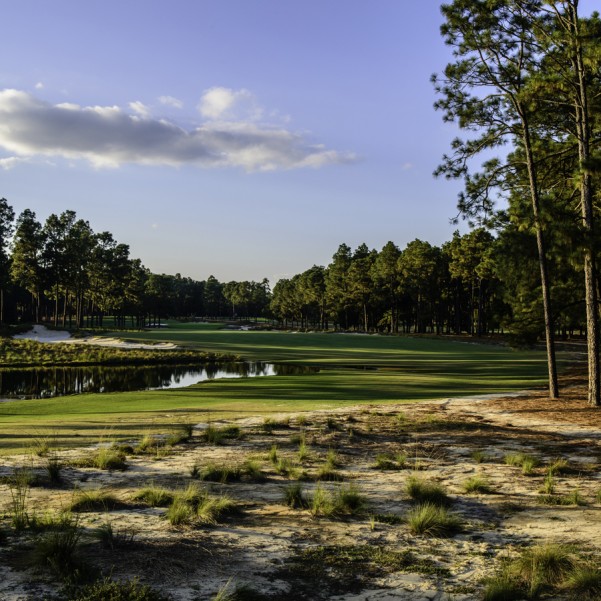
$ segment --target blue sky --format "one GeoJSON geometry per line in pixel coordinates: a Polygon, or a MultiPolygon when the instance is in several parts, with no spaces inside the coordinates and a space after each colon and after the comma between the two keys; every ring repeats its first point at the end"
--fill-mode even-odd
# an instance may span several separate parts
{"type": "MultiPolygon", "coordinates": [[[[342,241],[354,247],[363,242],[379,250],[389,239],[402,247],[416,237],[438,244],[450,238],[459,183],[433,179],[432,173],[456,132],[431,108],[435,99],[429,77],[442,70],[451,57],[440,36],[439,2],[399,0],[129,0],[123,3],[112,0],[3,1],[3,31],[0,61],[0,192],[18,212],[31,207],[43,222],[50,213],[73,209],[97,231],[109,230],[152,270],[204,279],[213,273],[221,281],[287,277],[318,264],[326,264],[342,241]]],[[[591,14],[594,1],[581,2],[581,14],[591,14]]]]}

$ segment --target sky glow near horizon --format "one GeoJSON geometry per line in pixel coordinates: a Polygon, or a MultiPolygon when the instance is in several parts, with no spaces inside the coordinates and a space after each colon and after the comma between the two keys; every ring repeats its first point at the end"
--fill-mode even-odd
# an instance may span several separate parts
{"type": "MultiPolygon", "coordinates": [[[[442,21],[437,0],[416,3],[405,0],[360,1],[278,0],[143,0],[91,2],[26,0],[4,3],[3,50],[0,63],[0,193],[18,213],[30,207],[43,222],[49,214],[73,209],[97,231],[108,230],[151,270],[203,279],[213,274],[221,281],[289,277],[316,264],[326,265],[343,241],[354,248],[363,242],[379,250],[390,239],[402,248],[416,237],[438,245],[451,238],[460,184],[431,176],[457,131],[435,112],[431,73],[441,73],[451,56],[438,31],[442,21]]],[[[581,2],[581,15],[591,14],[594,1],[581,2]]]]}

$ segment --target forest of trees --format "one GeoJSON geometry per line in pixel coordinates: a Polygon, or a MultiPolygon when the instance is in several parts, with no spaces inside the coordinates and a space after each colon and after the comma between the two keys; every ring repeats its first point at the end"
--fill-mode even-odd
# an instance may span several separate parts
{"type": "Polygon", "coordinates": [[[354,249],[342,243],[327,266],[315,266],[275,284],[271,292],[268,280],[222,283],[212,276],[203,282],[150,272],[107,232],[96,233],[72,211],[50,216],[43,225],[29,209],[16,218],[7,200],[0,200],[0,321],[43,321],[74,325],[102,325],[104,315],[115,315],[122,325],[142,326],[166,316],[182,317],[201,316],[273,317],[286,325],[322,329],[335,328],[385,332],[446,333],[481,335],[502,330],[527,343],[540,337],[546,341],[550,398],[558,396],[554,341],[557,336],[585,335],[588,347],[589,402],[601,406],[599,236],[598,225],[601,197],[601,23],[597,13],[585,18],[578,14],[579,0],[456,0],[441,7],[445,21],[440,31],[453,52],[453,62],[431,80],[439,97],[434,108],[466,134],[452,142],[449,154],[443,157],[435,175],[464,180],[458,201],[459,217],[469,220],[472,230],[438,247],[416,239],[402,249],[389,241],[379,252],[363,244],[354,249]]]}

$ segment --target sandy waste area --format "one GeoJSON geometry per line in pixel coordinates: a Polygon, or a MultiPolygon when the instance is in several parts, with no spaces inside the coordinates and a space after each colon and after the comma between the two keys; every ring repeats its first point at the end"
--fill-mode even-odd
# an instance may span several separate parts
{"type": "Polygon", "coordinates": [[[211,424],[210,430],[222,431],[223,439],[208,443],[206,424],[196,424],[190,439],[170,446],[157,439],[145,451],[135,450],[144,432],[124,447],[126,469],[109,471],[81,465],[108,442],[86,449],[48,451],[46,455],[0,457],[0,501],[5,535],[0,547],[0,601],[38,601],[61,590],[55,573],[27,561],[42,533],[11,528],[12,477],[18,469],[28,469],[34,479],[27,491],[26,508],[29,516],[57,515],[84,491],[101,490],[113,496],[112,504],[75,513],[82,533],[77,552],[80,560],[117,580],[136,578],[179,601],[211,600],[224,587],[248,586],[273,600],[420,601],[462,601],[482,598],[482,578],[492,575],[505,559],[515,557],[526,546],[548,542],[571,543],[595,557],[601,544],[600,420],[596,411],[585,406],[576,387],[560,404],[548,402],[543,393],[497,398],[447,399],[410,405],[353,407],[346,409],[211,424]],[[460,519],[462,529],[448,537],[412,534],[405,518],[413,505],[406,486],[412,476],[441,484],[451,497],[450,511],[460,519]],[[208,522],[196,517],[174,526],[166,519],[167,507],[154,507],[133,497],[149,484],[176,492],[192,485],[204,493],[233,499],[236,509],[208,522]],[[293,508],[286,503],[285,492],[296,484],[308,500],[319,491],[327,496],[350,490],[363,501],[357,510],[322,516],[305,507],[293,508]],[[542,503],[548,466],[560,458],[566,461],[554,476],[553,497],[576,499],[564,504],[542,503]],[[507,454],[525,453],[537,460],[528,475],[520,466],[506,464],[507,454]],[[464,482],[475,475],[484,477],[491,490],[487,493],[465,493],[464,482]],[[62,465],[60,483],[49,483],[47,473],[48,457],[58,458],[62,465]],[[215,467],[231,467],[232,482],[202,480],[215,467]],[[110,524],[114,537],[104,541],[96,533],[110,524]]]}

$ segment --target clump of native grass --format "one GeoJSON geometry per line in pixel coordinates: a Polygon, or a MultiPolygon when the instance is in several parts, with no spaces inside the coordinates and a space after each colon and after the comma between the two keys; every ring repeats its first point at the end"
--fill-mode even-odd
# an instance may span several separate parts
{"type": "Polygon", "coordinates": [[[86,568],[78,556],[78,550],[82,532],[78,519],[73,517],[65,517],[59,526],[49,530],[35,539],[29,555],[29,561],[34,568],[47,569],[62,579],[74,579],[81,578],[86,568]]]}
{"type": "Polygon", "coordinates": [[[189,472],[191,477],[203,481],[217,482],[222,484],[236,482],[242,480],[254,482],[261,482],[265,480],[265,476],[258,461],[250,459],[247,459],[240,463],[222,463],[210,462],[204,465],[196,463],[191,466],[189,472]]]}
{"type": "Polygon", "coordinates": [[[420,477],[416,475],[412,475],[407,478],[406,485],[406,492],[414,503],[435,505],[436,506],[447,506],[451,504],[452,500],[448,495],[445,488],[440,484],[431,480],[420,477]]]}
{"type": "Polygon", "coordinates": [[[494,492],[487,478],[481,475],[477,474],[472,476],[466,480],[462,483],[462,487],[465,493],[470,494],[491,494],[494,492]]]}
{"type": "Polygon", "coordinates": [[[309,507],[311,514],[315,517],[321,517],[332,518],[362,514],[366,506],[366,499],[353,484],[339,486],[333,490],[329,490],[318,484],[313,493],[309,501],[309,507]]]}
{"type": "Polygon", "coordinates": [[[133,494],[132,498],[133,500],[142,502],[151,507],[167,507],[173,500],[173,491],[151,484],[133,494]]]}
{"type": "Polygon", "coordinates": [[[92,535],[104,548],[112,550],[129,547],[134,543],[134,539],[138,532],[132,528],[126,528],[120,529],[115,527],[112,522],[107,520],[93,531],[92,535]]]}
{"type": "Polygon", "coordinates": [[[106,511],[122,507],[124,504],[115,494],[107,490],[98,488],[99,489],[77,490],[74,492],[72,500],[68,508],[69,511],[76,512],[81,512],[106,511]]]}
{"type": "Polygon", "coordinates": [[[449,537],[458,532],[462,529],[462,522],[457,516],[449,512],[445,506],[430,502],[421,502],[413,507],[408,513],[406,518],[409,529],[412,534],[443,538],[444,537],[449,537]]]}
{"type": "Polygon", "coordinates": [[[581,559],[573,546],[555,543],[545,543],[524,549],[518,557],[505,563],[497,575],[484,581],[486,586],[483,596],[484,601],[502,601],[506,599],[534,599],[545,593],[553,594],[564,590],[575,599],[595,599],[597,592],[601,590],[601,573],[596,568],[592,568],[581,559]]]}
{"type": "Polygon", "coordinates": [[[407,454],[403,452],[397,453],[380,453],[376,455],[374,468],[381,470],[398,470],[406,468],[408,459],[407,454]]]}
{"type": "Polygon", "coordinates": [[[309,499],[307,497],[305,489],[300,482],[296,482],[289,485],[284,488],[284,500],[287,506],[296,509],[305,509],[309,507],[310,503],[309,499]]]}
{"type": "Polygon", "coordinates": [[[187,422],[182,422],[173,428],[165,440],[165,443],[170,446],[175,446],[175,445],[187,442],[192,438],[194,431],[194,424],[187,422]]]}
{"type": "Polygon", "coordinates": [[[112,446],[103,446],[89,456],[77,460],[73,463],[79,467],[85,467],[111,471],[118,470],[122,471],[127,469],[126,455],[123,451],[112,446]]]}
{"type": "Polygon", "coordinates": [[[536,457],[520,452],[518,453],[509,453],[504,456],[504,461],[506,465],[521,467],[523,475],[532,475],[534,471],[540,464],[540,460],[536,457]]]}
{"type": "Polygon", "coordinates": [[[9,509],[11,522],[13,527],[16,531],[21,531],[25,529],[29,522],[29,518],[27,506],[32,475],[31,470],[24,468],[15,470],[8,482],[10,497],[9,509]]]}
{"type": "Polygon", "coordinates": [[[475,463],[481,464],[482,463],[489,460],[489,457],[484,451],[480,450],[476,450],[471,453],[471,456],[475,463]]]}
{"type": "Polygon", "coordinates": [[[183,490],[174,492],[173,500],[166,513],[166,518],[171,525],[178,526],[189,525],[195,523],[212,525],[217,523],[224,518],[240,512],[237,502],[226,496],[213,496],[196,485],[192,484],[183,490]]]}

